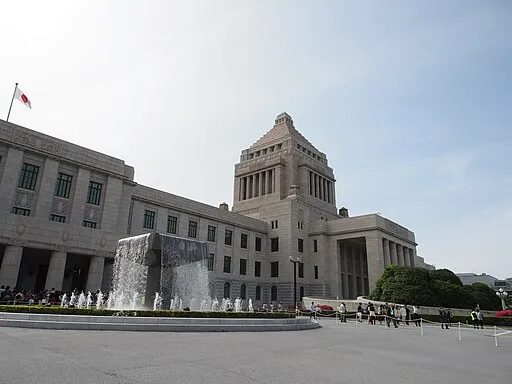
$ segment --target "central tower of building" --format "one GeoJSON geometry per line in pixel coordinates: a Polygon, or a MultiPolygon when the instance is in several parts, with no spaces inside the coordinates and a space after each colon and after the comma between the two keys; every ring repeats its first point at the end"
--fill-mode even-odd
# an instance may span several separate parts
{"type": "Polygon", "coordinates": [[[249,148],[242,151],[239,163],[235,165],[235,173],[233,211],[258,218],[261,208],[271,206],[289,198],[297,198],[318,212],[319,216],[325,216],[336,215],[335,182],[333,171],[329,166],[326,155],[318,150],[300,133],[295,129],[292,118],[286,112],[278,115],[272,128],[249,148]]]}

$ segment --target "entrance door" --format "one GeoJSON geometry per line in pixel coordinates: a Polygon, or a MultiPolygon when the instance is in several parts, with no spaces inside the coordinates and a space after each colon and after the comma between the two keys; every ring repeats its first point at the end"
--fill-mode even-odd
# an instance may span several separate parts
{"type": "Polygon", "coordinates": [[[34,288],[34,292],[36,293],[41,291],[44,290],[48,271],[49,266],[47,265],[39,265],[38,268],[36,280],[34,288]]]}

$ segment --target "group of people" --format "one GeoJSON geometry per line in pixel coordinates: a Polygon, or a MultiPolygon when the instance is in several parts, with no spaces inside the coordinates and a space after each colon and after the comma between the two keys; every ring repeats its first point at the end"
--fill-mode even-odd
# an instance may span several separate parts
{"type": "Polygon", "coordinates": [[[473,325],[474,329],[479,329],[479,328],[483,329],[483,314],[477,306],[471,313],[471,318],[473,325]]]}

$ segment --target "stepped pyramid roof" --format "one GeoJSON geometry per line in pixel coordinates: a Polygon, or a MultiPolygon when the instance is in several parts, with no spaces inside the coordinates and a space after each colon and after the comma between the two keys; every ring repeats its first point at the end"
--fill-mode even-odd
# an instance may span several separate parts
{"type": "Polygon", "coordinates": [[[290,115],[285,112],[283,112],[276,117],[275,123],[273,127],[267,132],[257,141],[253,144],[250,148],[258,147],[273,143],[281,139],[290,137],[294,138],[298,141],[303,143],[315,150],[318,151],[313,144],[312,144],[294,127],[292,119],[290,115]]]}

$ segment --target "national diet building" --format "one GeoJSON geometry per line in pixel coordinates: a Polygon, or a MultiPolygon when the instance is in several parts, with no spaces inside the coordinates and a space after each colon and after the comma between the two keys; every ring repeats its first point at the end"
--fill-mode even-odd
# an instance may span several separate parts
{"type": "Polygon", "coordinates": [[[347,208],[338,209],[336,203],[336,179],[326,157],[297,130],[290,116],[284,112],[275,119],[273,127],[251,146],[241,152],[239,163],[235,165],[232,209],[225,202],[216,207],[139,184],[134,179],[134,169],[122,160],[7,122],[0,120],[0,284],[36,292],[45,289],[90,291],[109,290],[115,250],[119,239],[146,233],[155,232],[199,240],[207,244],[209,257],[206,261],[212,297],[251,299],[257,305],[271,302],[292,305],[294,294],[294,265],[289,258],[297,262],[297,297],[341,298],[352,299],[369,293],[387,265],[426,266],[423,259],[416,254],[415,234],[403,226],[377,214],[350,217],[347,208]]]}

